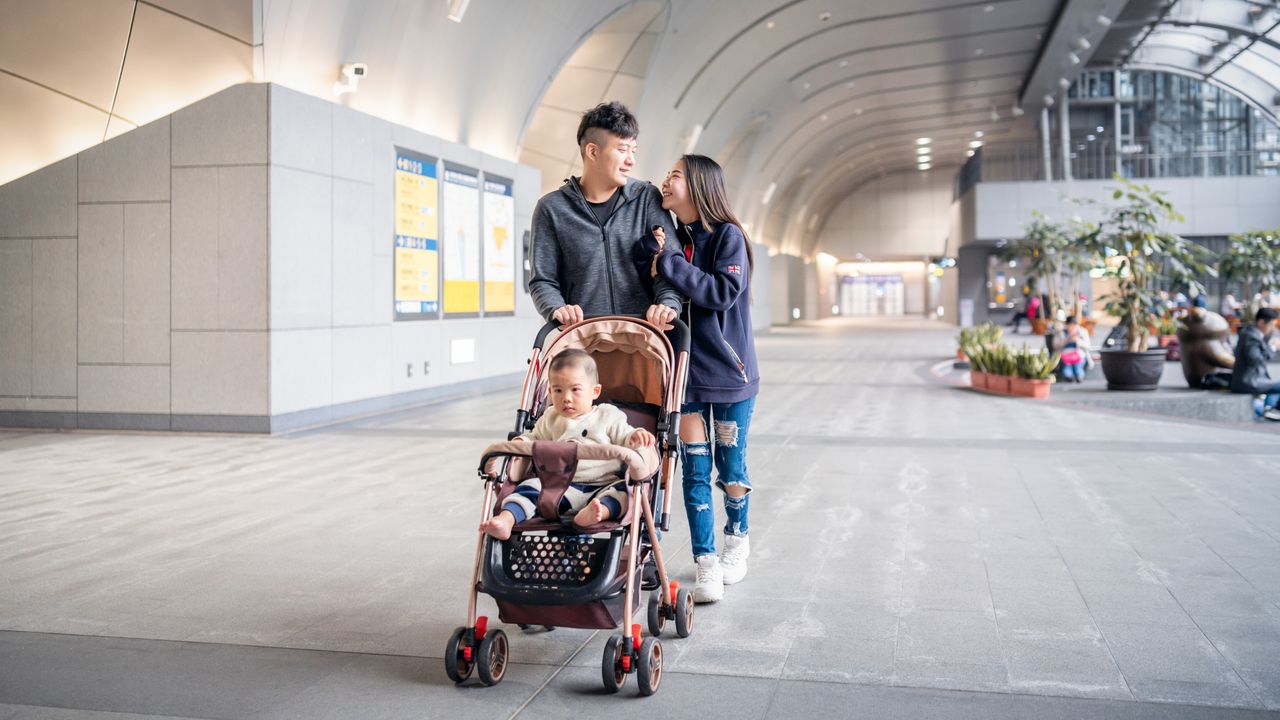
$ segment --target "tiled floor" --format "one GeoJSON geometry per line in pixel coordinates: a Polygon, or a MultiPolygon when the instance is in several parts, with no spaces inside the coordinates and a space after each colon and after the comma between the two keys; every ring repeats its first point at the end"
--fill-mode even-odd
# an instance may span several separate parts
{"type": "MultiPolygon", "coordinates": [[[[664,639],[667,673],[659,694],[647,700],[601,695],[598,669],[606,633],[563,629],[535,636],[511,630],[514,667],[497,688],[455,687],[444,677],[441,659],[447,635],[463,618],[480,496],[474,468],[480,450],[510,426],[516,390],[284,437],[0,433],[0,704],[0,718],[193,717],[477,718],[593,716],[806,717],[1247,717],[1280,709],[1280,430],[1174,420],[993,397],[939,384],[928,369],[954,351],[950,329],[921,322],[829,321],[776,330],[758,340],[765,381],[749,440],[753,484],[751,573],[717,605],[700,607],[693,637],[664,639]]],[[[664,542],[678,576],[688,577],[691,560],[682,516],[664,542]]]]}

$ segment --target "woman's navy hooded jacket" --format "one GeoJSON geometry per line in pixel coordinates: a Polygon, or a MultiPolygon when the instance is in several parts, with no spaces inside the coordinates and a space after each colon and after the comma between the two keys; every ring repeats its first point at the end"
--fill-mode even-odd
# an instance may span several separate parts
{"type": "MultiPolygon", "coordinates": [[[[708,231],[698,222],[676,229],[680,242],[693,247],[691,262],[671,241],[667,243],[658,260],[658,274],[688,300],[683,318],[691,330],[691,345],[686,402],[733,403],[753,397],[758,391],[759,379],[750,312],[750,268],[746,238],[740,228],[731,223],[721,224],[708,231]]],[[[637,243],[635,254],[637,269],[645,280],[649,278],[653,255],[659,252],[659,245],[650,232],[637,243]]]]}

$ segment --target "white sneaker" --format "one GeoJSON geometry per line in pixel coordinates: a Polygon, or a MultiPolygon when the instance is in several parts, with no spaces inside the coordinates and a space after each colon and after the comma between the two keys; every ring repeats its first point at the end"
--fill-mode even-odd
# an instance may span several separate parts
{"type": "Polygon", "coordinates": [[[725,535],[725,546],[720,561],[724,585],[733,584],[742,580],[747,572],[747,560],[750,553],[749,536],[741,536],[725,535]]]}
{"type": "Polygon", "coordinates": [[[723,574],[719,560],[716,555],[704,555],[696,558],[696,577],[693,598],[695,603],[713,603],[722,599],[724,592],[723,574]]]}

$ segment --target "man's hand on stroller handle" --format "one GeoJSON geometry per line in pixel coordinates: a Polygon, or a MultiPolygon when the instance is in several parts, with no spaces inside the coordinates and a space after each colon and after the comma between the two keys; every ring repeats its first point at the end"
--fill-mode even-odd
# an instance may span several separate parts
{"type": "Polygon", "coordinates": [[[675,319],[678,314],[676,310],[665,305],[654,304],[650,306],[646,314],[646,320],[660,329],[664,331],[670,330],[674,327],[670,322],[675,319]]]}
{"type": "Polygon", "coordinates": [[[584,315],[581,306],[577,305],[564,305],[553,312],[552,318],[563,325],[568,325],[580,322],[584,319],[584,315]]]}

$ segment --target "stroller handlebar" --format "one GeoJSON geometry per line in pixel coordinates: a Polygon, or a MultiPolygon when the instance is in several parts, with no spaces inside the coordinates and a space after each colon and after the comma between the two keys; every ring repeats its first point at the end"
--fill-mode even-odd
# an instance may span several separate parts
{"type": "MultiPolygon", "coordinates": [[[[688,352],[690,347],[690,334],[688,326],[678,317],[669,321],[673,328],[665,332],[676,353],[688,352]]],[[[562,329],[562,323],[553,319],[543,325],[535,339],[533,348],[542,348],[548,336],[554,330],[562,329]]],[[[609,314],[609,315],[585,316],[583,321],[608,317],[626,318],[643,321],[647,321],[646,316],[642,314],[609,314]]]]}

